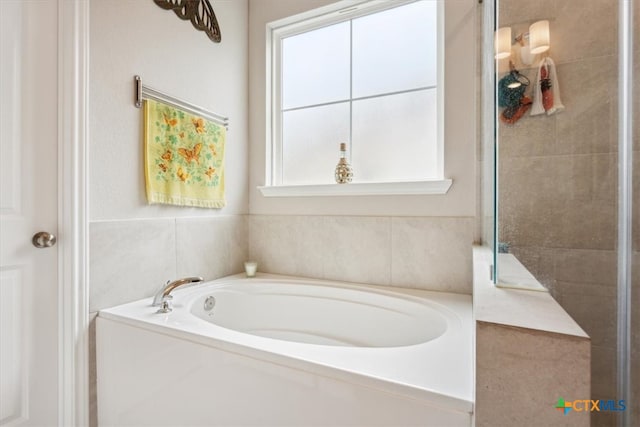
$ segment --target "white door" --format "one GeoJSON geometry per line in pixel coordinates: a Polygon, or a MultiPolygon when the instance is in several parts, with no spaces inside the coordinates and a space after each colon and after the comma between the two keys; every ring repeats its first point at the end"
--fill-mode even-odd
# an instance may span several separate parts
{"type": "Polygon", "coordinates": [[[58,247],[35,248],[31,237],[40,230],[57,235],[58,87],[58,6],[56,0],[0,0],[0,278],[0,425],[46,426],[58,424],[58,247]]]}

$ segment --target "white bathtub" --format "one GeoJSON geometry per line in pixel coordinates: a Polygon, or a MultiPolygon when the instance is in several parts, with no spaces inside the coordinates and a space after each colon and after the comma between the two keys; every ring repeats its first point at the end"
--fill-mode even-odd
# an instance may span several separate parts
{"type": "Polygon", "coordinates": [[[250,279],[234,276],[173,291],[173,313],[156,314],[150,298],[101,311],[97,320],[97,354],[98,410],[100,425],[412,425],[470,425],[473,409],[473,377],[471,300],[469,296],[374,286],[357,285],[269,275],[250,279]],[[214,308],[205,310],[207,297],[214,308]]]}

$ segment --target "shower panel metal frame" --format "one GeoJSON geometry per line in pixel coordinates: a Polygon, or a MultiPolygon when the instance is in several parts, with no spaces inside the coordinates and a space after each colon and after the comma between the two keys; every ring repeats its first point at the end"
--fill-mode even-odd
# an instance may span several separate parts
{"type": "Polygon", "coordinates": [[[496,112],[497,98],[495,61],[493,51],[493,35],[496,29],[497,13],[496,0],[485,2],[478,0],[481,5],[483,17],[482,38],[482,68],[481,91],[482,95],[481,114],[483,148],[482,152],[483,160],[482,183],[482,212],[483,230],[482,235],[483,241],[493,249],[492,266],[490,273],[490,278],[495,284],[498,276],[497,254],[498,240],[498,209],[497,200],[498,190],[497,181],[498,177],[497,170],[498,161],[496,112]],[[491,226],[487,218],[491,215],[491,226]]]}
{"type": "MultiPolygon", "coordinates": [[[[619,0],[619,17],[618,38],[619,42],[618,104],[618,237],[617,272],[617,398],[631,403],[631,345],[632,237],[632,208],[633,146],[632,134],[633,124],[633,106],[632,102],[633,80],[633,0],[619,0]]],[[[618,419],[618,426],[632,426],[631,408],[621,413],[618,419]]]]}

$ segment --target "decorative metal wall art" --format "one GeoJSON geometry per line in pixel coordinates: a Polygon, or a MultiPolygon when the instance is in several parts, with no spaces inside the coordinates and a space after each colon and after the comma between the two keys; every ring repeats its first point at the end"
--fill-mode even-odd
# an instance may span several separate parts
{"type": "Polygon", "coordinates": [[[215,15],[212,7],[208,0],[153,0],[156,5],[166,10],[173,10],[178,17],[184,20],[190,20],[194,27],[199,30],[204,31],[213,42],[218,43],[221,41],[221,32],[215,15]]]}

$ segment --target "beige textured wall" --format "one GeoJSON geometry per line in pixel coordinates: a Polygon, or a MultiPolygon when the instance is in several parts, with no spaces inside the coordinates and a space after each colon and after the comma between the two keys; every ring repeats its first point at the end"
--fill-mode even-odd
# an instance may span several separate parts
{"type": "Polygon", "coordinates": [[[476,349],[475,420],[477,427],[508,426],[588,426],[590,418],[588,413],[576,410],[566,415],[555,409],[559,397],[569,401],[588,398],[590,394],[590,341],[587,335],[548,293],[496,287],[490,278],[489,268],[493,263],[493,252],[485,246],[473,248],[473,308],[476,325],[475,345],[476,349]]]}
{"type": "Polygon", "coordinates": [[[588,382],[589,374],[589,340],[572,337],[565,335],[505,326],[492,323],[478,322],[476,326],[476,409],[475,418],[477,427],[509,426],[589,426],[589,416],[587,412],[573,412],[566,415],[559,414],[553,405],[560,397],[570,400],[581,398],[588,398],[589,390],[588,382]]]}
{"type": "MultiPolygon", "coordinates": [[[[500,0],[498,27],[511,26],[514,36],[526,30],[529,24],[540,19],[550,19],[551,48],[548,55],[556,62],[560,91],[566,110],[553,116],[525,116],[515,125],[499,125],[499,224],[499,240],[509,244],[510,249],[543,284],[590,336],[592,341],[592,398],[614,399],[616,395],[616,306],[617,168],[617,2],[610,0],[563,0],[538,0],[527,2],[516,0],[500,0]]],[[[593,425],[612,425],[616,421],[612,413],[595,413],[592,418],[593,425]]],[[[515,47],[512,56],[521,71],[534,81],[536,70],[519,64],[515,47]]],[[[640,172],[638,137],[636,131],[635,172],[636,183],[640,172]]],[[[640,227],[636,227],[633,234],[634,248],[640,248],[640,227]]],[[[637,185],[634,196],[636,213],[640,205],[640,194],[637,185]]],[[[505,69],[507,61],[502,61],[501,70],[505,69]]]]}
{"type": "Polygon", "coordinates": [[[214,43],[201,31],[196,30],[189,22],[179,19],[173,12],[164,10],[149,1],[113,0],[92,0],[90,10],[90,136],[90,220],[105,220],[144,218],[205,217],[248,213],[248,121],[247,45],[248,1],[211,1],[221,29],[222,43],[214,43]],[[225,150],[225,194],[227,205],[219,210],[147,204],[144,184],[142,138],[142,112],[133,105],[133,77],[140,74],[144,84],[209,110],[229,117],[230,123],[225,150]]]}

